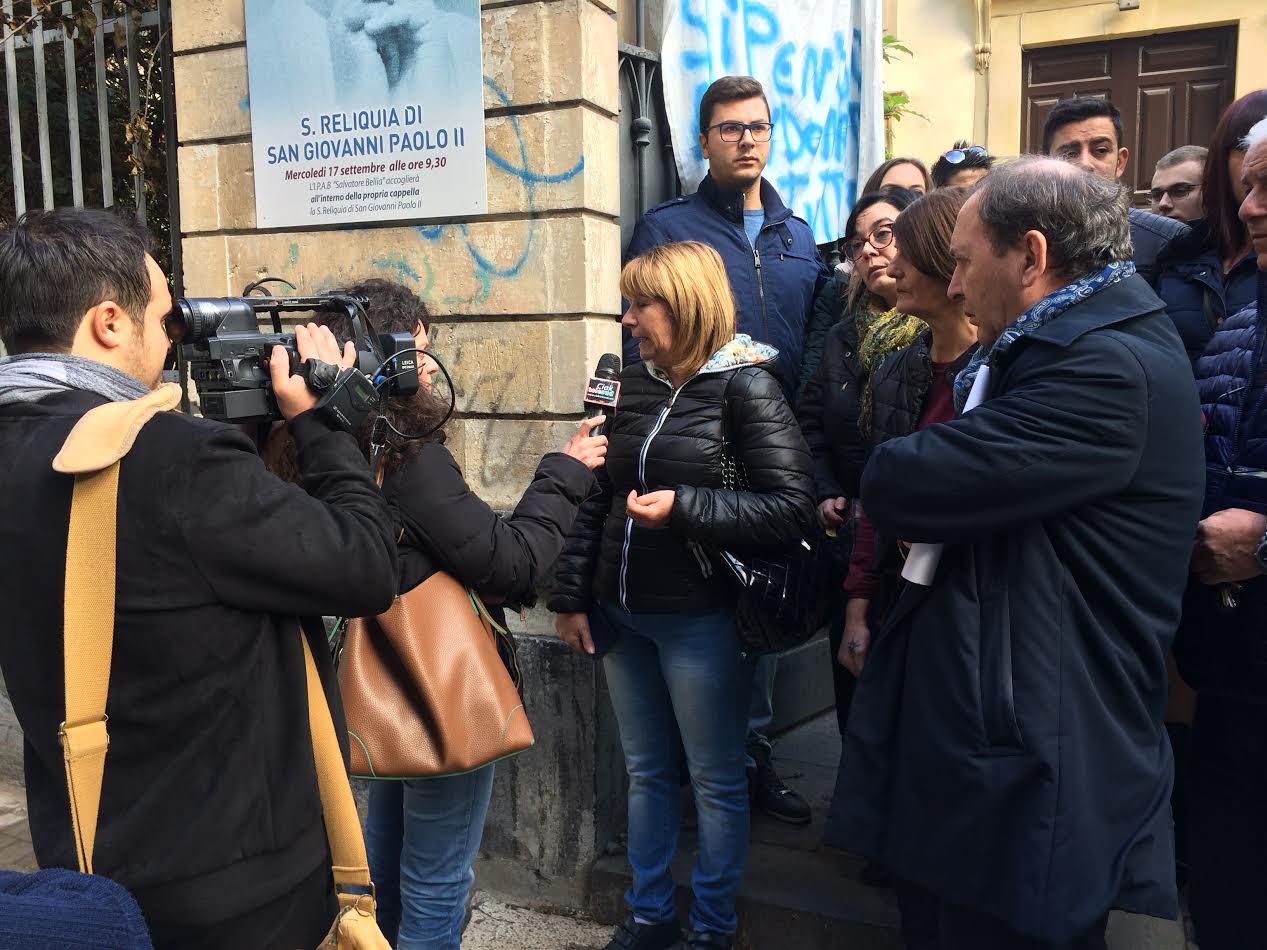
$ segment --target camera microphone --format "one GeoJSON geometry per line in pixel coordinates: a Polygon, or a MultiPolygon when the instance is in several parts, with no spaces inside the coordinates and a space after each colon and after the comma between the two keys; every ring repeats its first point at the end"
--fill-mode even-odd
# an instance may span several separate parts
{"type": "Polygon", "coordinates": [[[622,364],[619,355],[608,353],[601,356],[593,375],[588,380],[584,400],[584,406],[586,419],[602,413],[607,421],[595,427],[592,435],[603,435],[615,413],[620,391],[619,376],[622,364]]]}

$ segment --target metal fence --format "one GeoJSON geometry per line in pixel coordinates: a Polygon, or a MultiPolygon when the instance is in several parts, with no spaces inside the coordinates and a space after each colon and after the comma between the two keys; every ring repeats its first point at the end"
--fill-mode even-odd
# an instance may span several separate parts
{"type": "Polygon", "coordinates": [[[55,3],[0,1],[0,46],[4,75],[0,97],[0,154],[7,151],[9,162],[0,161],[0,224],[13,221],[29,208],[126,206],[155,233],[156,257],[180,290],[180,262],[169,0],[104,0],[55,3]]]}
{"type": "Polygon", "coordinates": [[[627,243],[639,217],[650,208],[680,193],[663,99],[659,53],[647,48],[646,20],[648,15],[646,0],[634,0],[635,43],[619,45],[621,169],[621,209],[622,245],[627,243]]]}

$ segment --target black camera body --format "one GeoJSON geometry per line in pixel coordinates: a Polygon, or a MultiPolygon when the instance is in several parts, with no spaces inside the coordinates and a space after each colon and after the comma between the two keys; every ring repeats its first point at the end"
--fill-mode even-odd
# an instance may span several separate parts
{"type": "Polygon", "coordinates": [[[353,328],[357,352],[356,368],[369,379],[382,398],[415,393],[420,386],[415,339],[406,332],[373,334],[365,312],[369,302],[363,297],[337,293],[317,296],[275,297],[253,296],[218,298],[182,298],[176,301],[170,320],[182,340],[180,349],[198,393],[203,416],[230,423],[264,422],[280,418],[271,384],[269,362],[274,345],[282,345],[289,354],[292,372],[307,376],[307,367],[299,361],[294,333],[283,332],[281,314],[285,312],[346,312],[353,328]],[[271,314],[272,333],[260,330],[261,314],[271,314]]]}

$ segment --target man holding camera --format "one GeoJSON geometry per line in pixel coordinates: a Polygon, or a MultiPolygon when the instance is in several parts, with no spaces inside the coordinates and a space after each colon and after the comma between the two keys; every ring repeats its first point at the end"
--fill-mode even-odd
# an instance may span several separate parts
{"type": "MultiPolygon", "coordinates": [[[[160,413],[144,426],[122,463],[118,494],[117,585],[112,668],[107,705],[110,734],[94,859],[95,872],[121,882],[137,898],[157,947],[316,946],[336,914],[309,730],[300,617],[375,615],[389,605],[395,593],[395,547],[390,515],[354,439],[311,410],[318,399],[290,369],[285,349],[276,348],[269,369],[278,407],[294,434],[304,480],[302,489],[268,474],[247,437],[231,426],[176,413],[160,413]]],[[[140,398],[159,384],[169,346],[167,326],[173,302],[141,228],[105,211],[60,209],[26,214],[0,241],[0,339],[11,355],[0,367],[0,547],[6,554],[0,589],[8,623],[0,643],[0,665],[24,734],[29,813],[34,846],[41,867],[78,867],[58,731],[64,717],[62,648],[63,592],[72,479],[50,465],[74,424],[95,405],[140,398]]],[[[353,352],[340,353],[328,330],[297,330],[299,357],[351,366],[353,352]]],[[[338,727],[343,722],[320,620],[304,624],[338,727]]]]}

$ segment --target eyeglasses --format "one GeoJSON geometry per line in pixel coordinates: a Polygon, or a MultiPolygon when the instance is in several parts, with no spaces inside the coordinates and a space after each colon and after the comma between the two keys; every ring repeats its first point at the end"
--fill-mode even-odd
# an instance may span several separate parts
{"type": "Polygon", "coordinates": [[[1151,189],[1150,196],[1153,203],[1158,203],[1168,193],[1172,201],[1181,200],[1187,197],[1194,191],[1200,188],[1199,184],[1184,182],[1178,182],[1167,187],[1151,189]]]}
{"type": "Polygon", "coordinates": [[[873,248],[880,250],[891,245],[894,240],[894,231],[890,225],[881,225],[871,231],[867,238],[854,238],[844,243],[844,251],[849,259],[854,260],[859,256],[866,244],[870,243],[873,248]]]}
{"type": "Polygon", "coordinates": [[[987,150],[983,147],[975,145],[964,149],[952,149],[942,154],[941,158],[947,162],[956,165],[962,163],[970,155],[987,155],[987,150]]]}
{"type": "Polygon", "coordinates": [[[732,143],[741,141],[745,131],[751,132],[753,142],[766,142],[770,140],[773,127],[772,123],[765,121],[746,123],[728,121],[715,124],[705,129],[705,134],[713,129],[718,129],[721,141],[732,143]]]}

